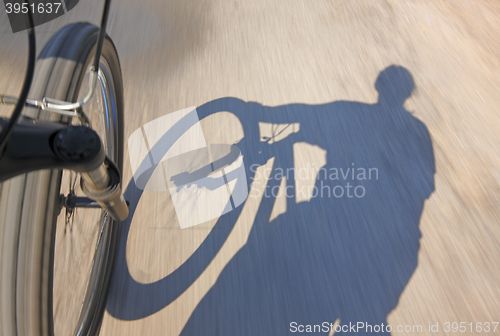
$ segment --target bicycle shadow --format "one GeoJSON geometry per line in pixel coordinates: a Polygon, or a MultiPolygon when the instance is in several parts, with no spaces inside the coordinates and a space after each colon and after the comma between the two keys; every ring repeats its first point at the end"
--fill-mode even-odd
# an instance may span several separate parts
{"type": "MultiPolygon", "coordinates": [[[[248,181],[236,181],[251,185],[255,171],[253,164],[261,164],[271,157],[275,157],[273,169],[294,167],[293,144],[302,142],[318,146],[327,152],[325,169],[340,168],[377,168],[377,179],[351,179],[353,187],[362,186],[365,191],[363,197],[315,196],[307,202],[297,203],[295,196],[287,198],[287,211],[270,221],[275,198],[272,194],[263,198],[247,242],[226,266],[215,284],[200,302],[183,329],[182,334],[225,335],[280,335],[290,332],[290,323],[317,325],[339,319],[341,324],[363,322],[373,325],[386,324],[386,317],[396,306],[400,295],[416,268],[420,237],[419,222],[425,201],[434,190],[434,159],[431,140],[426,127],[403,108],[403,103],[413,92],[414,84],[410,73],[402,67],[391,66],[380,73],[375,86],[379,93],[379,101],[374,105],[342,101],[319,105],[293,104],[269,108],[256,103],[247,103],[235,98],[220,98],[197,108],[200,119],[219,111],[229,111],[239,117],[246,137],[237,145],[243,154],[248,181]],[[260,142],[258,122],[277,123],[300,123],[300,131],[270,146],[260,142]]],[[[208,265],[227,238],[241,211],[240,207],[221,217],[207,238],[191,257],[172,274],[152,284],[141,284],[134,281],[128,271],[124,253],[131,219],[121,224],[115,268],[107,309],[116,318],[131,320],[148,316],[167,306],[188,288],[208,265]]],[[[131,203],[131,218],[141,194],[132,181],[124,194],[131,203]]],[[[325,178],[316,180],[316,190],[332,190],[346,180],[325,178]]],[[[281,183],[279,179],[270,179],[267,187],[272,189],[281,183]]],[[[294,186],[293,171],[286,184],[294,186]]]]}

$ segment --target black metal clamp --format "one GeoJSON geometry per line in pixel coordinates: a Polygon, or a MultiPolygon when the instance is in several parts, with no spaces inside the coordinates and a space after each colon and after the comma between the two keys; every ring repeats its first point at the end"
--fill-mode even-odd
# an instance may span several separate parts
{"type": "MultiPolygon", "coordinates": [[[[103,145],[97,133],[89,127],[83,126],[69,126],[57,123],[41,122],[35,124],[33,120],[26,119],[16,125],[3,151],[0,155],[0,182],[21,174],[43,169],[69,169],[81,173],[82,179],[81,185],[84,192],[89,197],[94,200],[116,220],[124,220],[128,215],[128,207],[122,195],[120,172],[110,159],[106,157],[103,145]]],[[[0,125],[7,123],[6,119],[0,118],[0,125]]]]}

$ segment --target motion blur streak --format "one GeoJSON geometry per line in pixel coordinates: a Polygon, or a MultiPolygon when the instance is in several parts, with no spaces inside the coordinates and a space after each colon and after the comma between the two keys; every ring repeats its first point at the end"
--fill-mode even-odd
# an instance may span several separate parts
{"type": "MultiPolygon", "coordinates": [[[[288,188],[289,193],[301,185],[320,186],[319,180],[297,181],[297,175],[275,180],[277,169],[307,167],[315,163],[318,168],[377,168],[378,180],[349,179],[366,190],[363,198],[333,197],[248,197],[245,204],[217,219],[181,231],[169,192],[139,191],[135,186],[127,150],[125,154],[124,182],[134,215],[122,225],[116,269],[101,335],[287,335],[291,321],[304,326],[339,320],[341,325],[360,322],[372,325],[423,325],[420,335],[441,334],[445,322],[490,323],[499,320],[500,240],[500,118],[500,1],[435,0],[296,0],[184,0],[112,0],[108,32],[116,44],[123,72],[125,93],[126,139],[139,127],[168,113],[195,105],[207,144],[236,144],[243,156],[250,191],[253,177],[250,167],[256,163],[262,173],[259,188],[288,188]],[[428,332],[439,322],[439,333],[428,332]]],[[[16,96],[22,83],[26,50],[24,33],[12,34],[5,12],[0,10],[0,92],[16,96]]],[[[42,46],[61,26],[78,20],[99,24],[101,0],[85,0],[62,17],[37,27],[37,45],[42,46]]],[[[339,180],[321,180],[333,190],[339,180]]],[[[0,107],[1,115],[7,115],[11,109],[0,107]]],[[[473,329],[467,335],[485,335],[473,329]]],[[[65,310],[55,301],[55,311],[65,310]]],[[[414,332],[391,332],[400,335],[410,335],[414,332]]]]}

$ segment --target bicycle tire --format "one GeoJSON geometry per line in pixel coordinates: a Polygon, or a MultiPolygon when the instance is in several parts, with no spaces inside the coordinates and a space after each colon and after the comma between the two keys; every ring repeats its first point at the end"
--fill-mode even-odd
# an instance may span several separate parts
{"type": "MultiPolygon", "coordinates": [[[[22,175],[5,182],[0,187],[0,273],[0,335],[15,335],[50,336],[54,335],[53,286],[57,218],[60,212],[61,170],[45,170],[22,175]]],[[[73,102],[77,100],[84,77],[93,60],[97,38],[98,28],[88,23],[75,23],[64,27],[51,38],[38,57],[36,71],[30,94],[33,98],[49,97],[73,102]]],[[[100,330],[110,283],[118,231],[118,223],[103,213],[100,218],[100,228],[84,299],[81,306],[72,309],[80,309],[80,317],[74,333],[78,335],[96,335],[100,330]]],[[[110,38],[106,37],[102,49],[101,64],[107,66],[102,75],[108,86],[107,90],[114,91],[111,126],[113,130],[113,136],[106,128],[106,138],[114,142],[107,149],[121,173],[123,162],[123,91],[120,65],[116,50],[110,38]]],[[[71,118],[41,110],[26,109],[23,116],[37,120],[70,123],[71,118]]],[[[89,254],[94,251],[89,247],[89,254]]]]}

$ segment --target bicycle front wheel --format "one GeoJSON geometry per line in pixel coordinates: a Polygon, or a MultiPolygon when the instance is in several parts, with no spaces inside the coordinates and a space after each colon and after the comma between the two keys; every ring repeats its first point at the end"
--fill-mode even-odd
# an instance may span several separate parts
{"type": "MultiPolygon", "coordinates": [[[[119,224],[100,209],[84,208],[65,208],[62,201],[67,195],[80,196],[81,192],[77,174],[67,171],[45,170],[16,177],[4,183],[0,191],[0,300],[0,334],[5,336],[18,335],[98,335],[104,312],[111,275],[119,224]]],[[[88,91],[89,72],[96,46],[98,28],[88,23],[77,23],[66,26],[53,36],[40,54],[30,96],[34,98],[49,97],[73,102],[83,98],[88,91]]],[[[116,50],[108,36],[104,41],[96,90],[90,102],[83,107],[92,128],[99,134],[108,155],[121,171],[123,162],[123,92],[120,66],[116,50]]],[[[79,121],[42,110],[27,110],[24,114],[27,118],[71,124],[79,121]]]]}

